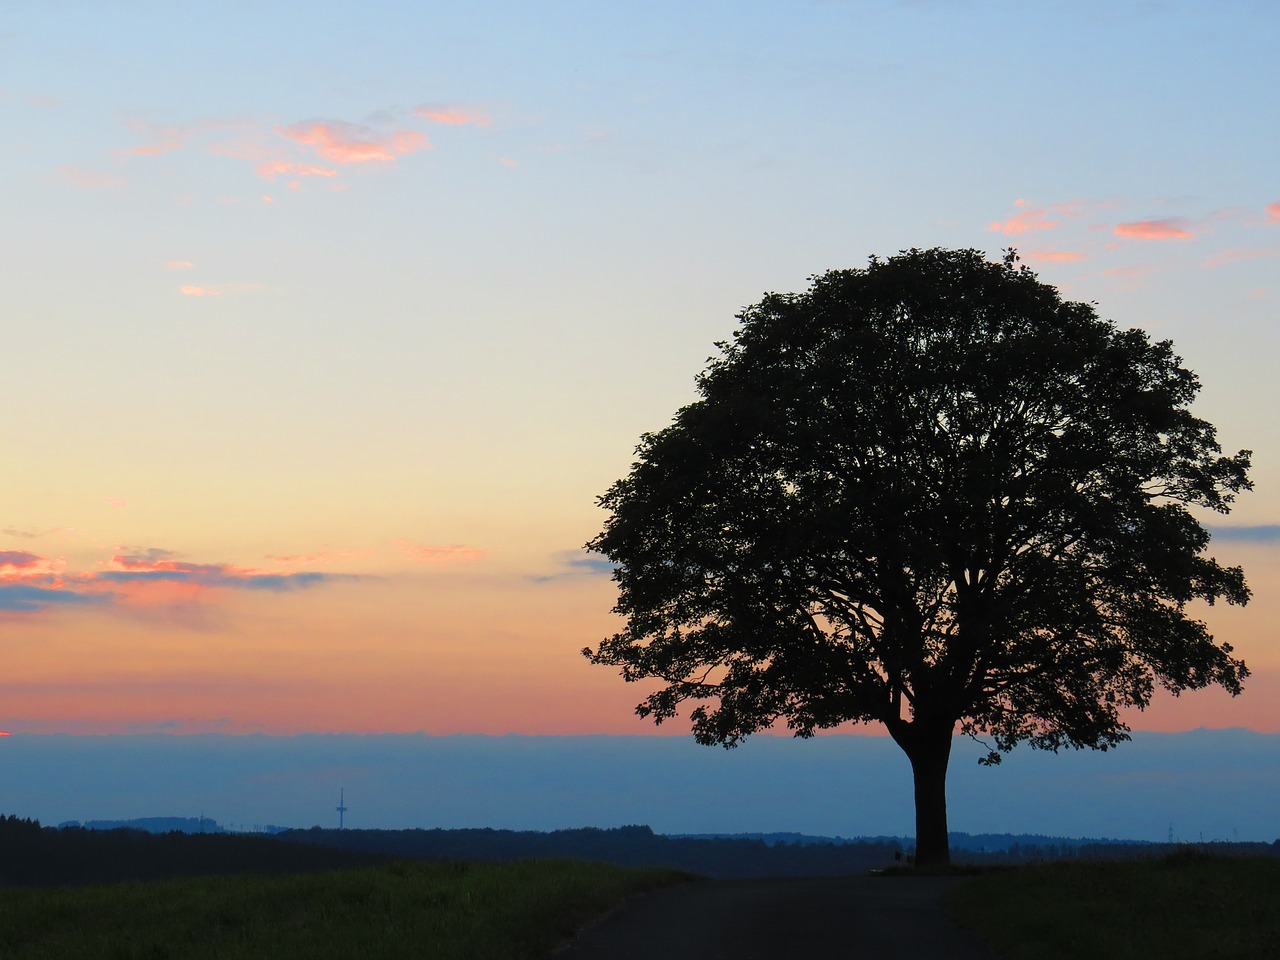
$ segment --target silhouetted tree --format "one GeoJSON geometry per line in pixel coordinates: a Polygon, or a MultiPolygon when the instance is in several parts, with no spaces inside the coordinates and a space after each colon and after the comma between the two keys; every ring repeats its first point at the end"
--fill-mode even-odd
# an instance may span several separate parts
{"type": "Polygon", "coordinates": [[[1237,492],[1248,488],[1249,451],[1222,456],[1212,426],[1189,412],[1199,382],[1165,343],[1100,319],[1089,304],[1064,301],[1010,253],[996,264],[974,250],[919,250],[816,277],[805,294],[771,294],[739,315],[741,326],[697,380],[700,399],[681,409],[669,427],[642,438],[632,470],[599,499],[610,515],[602,533],[586,546],[614,561],[625,630],[584,652],[594,663],[620,667],[623,679],[664,681],[636,710],[661,724],[689,700],[695,739],[729,746],[782,720],[800,737],[851,721],[883,723],[913,766],[919,864],[949,860],[944,779],[956,731],[993,740],[988,764],[1022,740],[1053,751],[1063,746],[1105,749],[1128,737],[1120,709],[1148,705],[1156,683],[1174,692],[1218,684],[1236,695],[1248,670],[1186,610],[1192,600],[1248,602],[1244,573],[1205,556],[1209,535],[1187,508],[1227,512],[1237,492]]]}

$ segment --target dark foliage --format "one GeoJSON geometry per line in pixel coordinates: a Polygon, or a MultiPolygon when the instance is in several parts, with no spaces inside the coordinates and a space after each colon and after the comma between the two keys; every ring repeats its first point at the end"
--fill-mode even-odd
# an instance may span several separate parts
{"type": "Polygon", "coordinates": [[[74,827],[64,828],[42,827],[36,820],[0,816],[0,886],[35,886],[115,882],[238,873],[300,873],[385,862],[386,858],[375,853],[343,850],[305,844],[283,844],[268,836],[219,834],[195,835],[182,833],[154,834],[126,828],[102,831],[74,827]]]}
{"type": "Polygon", "coordinates": [[[317,828],[280,834],[280,839],[327,845],[349,850],[373,851],[398,857],[481,860],[511,860],[529,858],[571,858],[606,862],[621,866],[663,866],[718,878],[781,876],[832,876],[863,872],[891,865],[900,847],[896,841],[882,839],[841,843],[784,844],[770,845],[760,840],[723,838],[709,839],[679,838],[654,834],[647,825],[607,829],[588,828],[547,832],[484,829],[428,830],[324,830],[317,828]]]}

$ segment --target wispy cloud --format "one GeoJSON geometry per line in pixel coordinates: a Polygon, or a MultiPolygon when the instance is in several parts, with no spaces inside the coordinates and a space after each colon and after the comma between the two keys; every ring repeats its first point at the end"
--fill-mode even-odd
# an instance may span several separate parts
{"type": "Polygon", "coordinates": [[[282,161],[271,161],[260,165],[255,169],[258,175],[269,180],[273,180],[278,176],[301,177],[336,177],[338,173],[337,169],[318,166],[313,164],[282,161]]]}
{"type": "Polygon", "coordinates": [[[330,563],[364,560],[368,555],[368,551],[362,550],[347,549],[331,550],[323,548],[319,551],[314,553],[283,555],[269,555],[265,558],[277,564],[292,566],[308,566],[316,564],[332,564],[330,563]]]}
{"type": "Polygon", "coordinates": [[[1155,266],[1151,264],[1136,264],[1124,266],[1108,268],[1101,271],[1102,275],[1110,279],[1125,281],[1136,284],[1142,281],[1155,270],[1155,266]]]}
{"type": "Polygon", "coordinates": [[[117,152],[131,156],[153,156],[181,149],[188,138],[196,131],[192,129],[175,125],[156,124],[141,120],[134,120],[129,124],[133,129],[144,135],[148,142],[131,148],[127,148],[117,152]]]}
{"type": "Polygon", "coordinates": [[[101,594],[88,594],[61,587],[50,587],[16,583],[8,583],[0,582],[0,612],[21,613],[33,613],[55,607],[103,605],[112,601],[109,596],[101,594]]]}
{"type": "Polygon", "coordinates": [[[1234,263],[1260,259],[1266,259],[1280,257],[1280,247],[1232,247],[1223,250],[1206,258],[1203,265],[1208,268],[1215,268],[1234,263]]]}
{"type": "Polygon", "coordinates": [[[293,141],[309,146],[321,157],[339,164],[385,163],[394,161],[397,157],[428,149],[432,146],[422,133],[410,130],[400,130],[383,133],[362,125],[335,120],[314,119],[275,128],[278,134],[293,141]]]}
{"type": "Polygon", "coordinates": [[[1013,205],[1021,211],[1006,219],[994,221],[988,224],[989,230],[1007,235],[1018,235],[1026,233],[1056,229],[1066,220],[1079,217],[1093,209],[1107,208],[1114,205],[1114,201],[1090,201],[1079,198],[1045,204],[1035,204],[1024,198],[1018,198],[1013,205]]]}
{"type": "Polygon", "coordinates": [[[126,185],[125,179],[113,173],[89,170],[74,164],[67,164],[58,168],[58,174],[65,180],[79,187],[95,189],[116,189],[126,185]]]}
{"type": "Polygon", "coordinates": [[[298,591],[334,582],[363,579],[357,575],[321,571],[283,572],[216,563],[192,563],[173,551],[151,548],[118,552],[96,569],[68,572],[63,558],[49,558],[27,551],[0,551],[0,612],[30,613],[60,606],[107,605],[124,610],[161,606],[174,609],[193,603],[207,591],[234,590],[279,593],[298,591]]]}
{"type": "Polygon", "coordinates": [[[443,125],[473,125],[482,127],[487,126],[491,123],[491,119],[488,115],[465,108],[443,106],[428,104],[422,104],[412,109],[415,115],[443,125]]]}
{"type": "Polygon", "coordinates": [[[1185,218],[1163,218],[1137,221],[1117,224],[1113,231],[1114,235],[1131,239],[1154,240],[1167,240],[1171,239],[1186,240],[1195,239],[1185,218]]]}
{"type": "Polygon", "coordinates": [[[175,559],[178,555],[166,550],[152,549],[138,553],[112,556],[109,569],[91,574],[93,581],[115,584],[137,582],[166,582],[188,584],[201,587],[258,590],[280,592],[300,589],[335,580],[352,579],[351,575],[314,572],[280,573],[233,566],[228,564],[193,563],[175,559]]]}
{"type": "Polygon", "coordinates": [[[195,285],[182,285],[178,289],[182,295],[192,297],[216,297],[262,289],[263,285],[259,283],[251,284],[195,285]]]}
{"type": "Polygon", "coordinates": [[[24,539],[37,539],[51,534],[72,532],[76,528],[70,527],[59,527],[36,530],[25,530],[11,527],[0,530],[0,533],[13,537],[24,539]]]}
{"type": "Polygon", "coordinates": [[[62,558],[48,558],[26,551],[0,551],[0,613],[33,613],[52,607],[103,603],[107,598],[90,595],[67,584],[61,575],[66,564],[62,558]]]}
{"type": "Polygon", "coordinates": [[[529,580],[538,583],[544,583],[571,578],[592,577],[611,577],[615,569],[614,563],[600,555],[579,550],[561,551],[556,557],[556,563],[559,569],[554,572],[528,576],[529,580]]]}
{"type": "Polygon", "coordinates": [[[415,562],[437,565],[452,565],[478,562],[488,556],[492,551],[463,544],[431,545],[417,543],[407,538],[397,538],[391,542],[400,553],[415,562]]]}
{"type": "Polygon", "coordinates": [[[194,268],[194,262],[187,260],[170,260],[165,263],[165,268],[169,270],[184,270],[194,268]]]}
{"type": "Polygon", "coordinates": [[[59,559],[51,559],[26,551],[0,551],[0,581],[27,580],[34,578],[56,577],[65,566],[65,561],[59,559]]]}
{"type": "Polygon", "coordinates": [[[1267,223],[1280,223],[1280,201],[1266,205],[1265,210],[1267,217],[1267,223]]]}

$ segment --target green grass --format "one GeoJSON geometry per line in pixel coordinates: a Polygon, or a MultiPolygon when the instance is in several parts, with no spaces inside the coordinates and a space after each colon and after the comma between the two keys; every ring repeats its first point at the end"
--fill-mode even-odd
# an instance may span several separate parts
{"type": "Polygon", "coordinates": [[[1214,856],[1188,851],[1157,859],[1111,862],[1067,862],[1000,869],[966,880],[951,891],[946,905],[954,919],[986,938],[998,956],[1011,960],[1096,960],[1164,960],[1280,957],[1280,859],[1214,856]]]}
{"type": "Polygon", "coordinates": [[[542,956],[584,922],[604,912],[630,894],[689,878],[666,869],[624,869],[602,864],[571,861],[520,861],[509,863],[396,862],[387,866],[288,876],[230,876],[78,887],[0,889],[0,956],[6,960],[173,960],[179,958],[305,960],[380,958],[517,960],[542,956]]]}

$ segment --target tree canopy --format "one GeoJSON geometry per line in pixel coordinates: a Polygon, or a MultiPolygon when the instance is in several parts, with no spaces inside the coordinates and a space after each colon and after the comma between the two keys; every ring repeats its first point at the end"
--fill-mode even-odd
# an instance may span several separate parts
{"type": "Polygon", "coordinates": [[[632,469],[599,499],[610,517],[588,548],[614,561],[624,630],[584,652],[593,662],[620,668],[623,679],[663,681],[636,709],[661,724],[688,703],[695,738],[728,746],[782,721],[801,737],[851,721],[884,724],[914,767],[919,861],[947,860],[945,777],[952,737],[958,730],[993,742],[989,763],[1014,746],[1107,748],[1128,737],[1122,709],[1147,706],[1157,685],[1177,693],[1217,683],[1235,695],[1248,671],[1187,607],[1194,601],[1246,603],[1249,595],[1241,568],[1221,565],[1205,553],[1210,538],[1191,508],[1227,513],[1236,493],[1248,489],[1249,450],[1223,456],[1213,427],[1189,410],[1200,384],[1166,342],[1100,318],[1090,304],[1065,301],[1010,252],[998,263],[975,251],[930,248],[816,276],[803,294],[769,294],[739,315],[740,327],[696,381],[700,398],[679,411],[669,427],[642,437],[632,469]]]}

